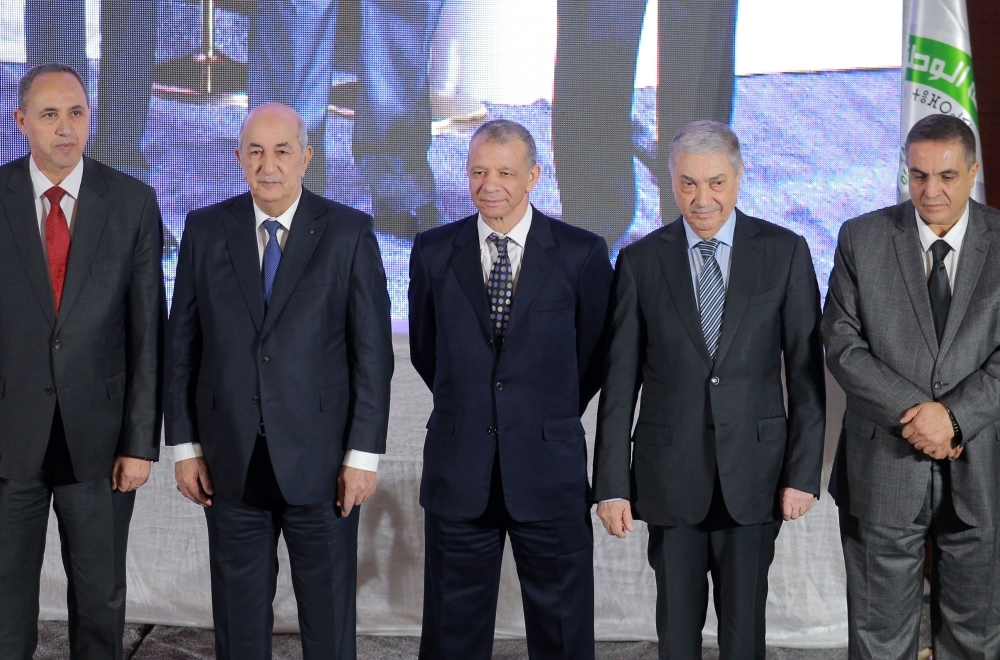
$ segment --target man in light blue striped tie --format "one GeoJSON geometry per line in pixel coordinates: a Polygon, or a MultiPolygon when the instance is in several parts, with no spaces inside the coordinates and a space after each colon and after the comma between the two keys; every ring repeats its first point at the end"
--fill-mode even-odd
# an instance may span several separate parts
{"type": "Polygon", "coordinates": [[[724,124],[701,120],[682,127],[669,146],[673,193],[682,217],[622,250],[617,263],[607,375],[602,389],[595,446],[594,498],[607,533],[624,538],[637,516],[649,525],[648,557],[657,579],[656,616],[660,658],[700,660],[708,596],[707,572],[712,572],[718,617],[720,658],[764,658],[767,577],[781,520],[794,520],[809,510],[820,489],[825,423],[824,365],[819,330],[819,290],[805,239],[779,226],[743,214],[736,206],[743,167],[738,138],[724,124]],[[642,401],[633,433],[634,408],[641,387],[642,401]],[[782,378],[789,384],[786,410],[782,378]]]}

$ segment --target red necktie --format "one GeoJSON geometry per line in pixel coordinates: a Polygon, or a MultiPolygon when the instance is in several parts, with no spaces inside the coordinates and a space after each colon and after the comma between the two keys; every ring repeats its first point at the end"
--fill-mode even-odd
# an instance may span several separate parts
{"type": "Polygon", "coordinates": [[[50,275],[54,297],[56,313],[59,311],[65,278],[71,239],[67,220],[60,203],[66,191],[56,185],[43,193],[50,203],[50,209],[46,219],[45,231],[50,275]]]}

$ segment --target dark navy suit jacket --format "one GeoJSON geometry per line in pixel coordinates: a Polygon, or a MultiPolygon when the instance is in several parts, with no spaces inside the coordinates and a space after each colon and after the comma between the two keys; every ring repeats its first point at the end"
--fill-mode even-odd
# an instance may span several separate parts
{"type": "Polygon", "coordinates": [[[505,341],[499,353],[494,345],[482,265],[476,215],[417,235],[411,255],[409,299],[411,362],[433,393],[434,409],[427,424],[420,505],[441,516],[473,519],[484,513],[488,501],[494,455],[499,455],[506,506],[514,520],[525,522],[556,519],[581,514],[590,508],[585,437],[580,417],[600,385],[604,347],[603,328],[613,274],[605,240],[584,230],[549,218],[535,209],[524,252],[505,341]]]}
{"type": "Polygon", "coordinates": [[[389,296],[377,242],[368,215],[303,190],[277,272],[270,304],[265,314],[252,200],[249,193],[189,213],[182,240],[167,339],[166,429],[168,445],[200,441],[219,497],[229,501],[240,501],[260,421],[265,423],[270,457],[281,492],[288,504],[303,505],[335,500],[339,469],[346,449],[384,454],[388,420],[390,382],[393,369],[389,296]]]}

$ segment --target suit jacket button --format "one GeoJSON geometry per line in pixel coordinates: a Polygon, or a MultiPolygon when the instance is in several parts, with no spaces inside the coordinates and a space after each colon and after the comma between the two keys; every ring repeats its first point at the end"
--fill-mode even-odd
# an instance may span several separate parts
{"type": "Polygon", "coordinates": [[[498,381],[495,385],[495,389],[499,391],[503,389],[503,383],[498,381]]]}
{"type": "Polygon", "coordinates": [[[259,396],[255,396],[252,398],[252,402],[255,404],[259,404],[261,400],[259,396]]]}
{"type": "Polygon", "coordinates": [[[933,383],[933,388],[936,390],[940,390],[942,387],[942,383],[939,381],[933,383]]]}
{"type": "Polygon", "coordinates": [[[53,342],[53,348],[57,350],[62,347],[61,346],[61,341],[57,339],[53,342]]]}
{"type": "Polygon", "coordinates": [[[487,429],[487,433],[491,435],[496,435],[497,431],[497,429],[496,428],[491,426],[487,429]]]}
{"type": "Polygon", "coordinates": [[[47,386],[45,389],[46,394],[52,395],[56,393],[56,388],[52,386],[47,386]]]}
{"type": "Polygon", "coordinates": [[[267,364],[269,361],[269,360],[268,356],[263,356],[259,358],[259,362],[263,364],[267,364]]]}
{"type": "Polygon", "coordinates": [[[710,379],[710,383],[713,385],[718,385],[721,381],[719,377],[715,376],[714,376],[710,379]]]}

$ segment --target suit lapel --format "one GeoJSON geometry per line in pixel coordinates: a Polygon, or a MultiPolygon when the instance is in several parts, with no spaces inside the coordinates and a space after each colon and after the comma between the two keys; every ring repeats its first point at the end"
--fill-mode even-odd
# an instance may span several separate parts
{"type": "Polygon", "coordinates": [[[28,157],[24,157],[21,164],[13,170],[7,183],[9,192],[3,199],[4,210],[15,245],[32,288],[42,310],[51,327],[55,325],[54,301],[48,269],[41,243],[41,236],[33,194],[33,187],[28,170],[28,157]]]}
{"type": "Polygon", "coordinates": [[[493,335],[489,321],[489,306],[483,274],[477,225],[478,217],[474,215],[462,221],[463,225],[459,231],[453,243],[455,250],[451,259],[451,265],[461,286],[480,321],[481,326],[487,339],[492,339],[493,335]]]}
{"type": "Polygon", "coordinates": [[[927,285],[927,281],[914,210],[912,204],[907,203],[900,206],[897,212],[897,231],[893,239],[898,265],[920,327],[932,356],[937,356],[939,350],[927,285]]]}
{"type": "Polygon", "coordinates": [[[761,265],[761,250],[753,237],[759,232],[759,228],[749,217],[737,210],[736,224],[734,234],[734,242],[727,286],[719,345],[715,362],[720,364],[733,342],[753,291],[761,265]]]}
{"type": "Polygon", "coordinates": [[[294,216],[275,278],[271,300],[264,318],[261,336],[266,335],[287,303],[311,259],[327,225],[326,215],[327,209],[307,190],[303,189],[301,200],[294,216]]]}
{"type": "Polygon", "coordinates": [[[548,251],[555,247],[549,218],[533,208],[531,223],[523,253],[509,320],[506,337],[510,337],[512,331],[519,325],[519,321],[525,314],[547,278],[553,266],[553,260],[548,251]]]}
{"type": "Polygon", "coordinates": [[[60,309],[56,323],[57,330],[65,323],[89,273],[89,269],[109,215],[110,207],[104,196],[108,188],[103,176],[91,160],[85,158],[83,174],[79,197],[77,201],[73,231],[60,309]]]}
{"type": "Polygon", "coordinates": [[[942,339],[938,359],[946,354],[957,334],[987,259],[991,243],[987,226],[983,217],[981,208],[971,199],[968,226],[961,250],[958,269],[956,274],[954,290],[942,339]]]}
{"type": "Polygon", "coordinates": [[[229,208],[229,214],[224,218],[223,223],[229,255],[249,313],[256,329],[260,330],[263,324],[264,310],[259,256],[255,231],[255,218],[250,194],[248,193],[237,198],[229,208]]]}
{"type": "Polygon", "coordinates": [[[665,227],[664,232],[660,235],[662,242],[658,247],[657,253],[677,314],[689,337],[708,367],[711,368],[713,362],[707,350],[701,326],[701,321],[695,297],[687,248],[687,243],[683,225],[684,220],[680,218],[665,227]]]}

